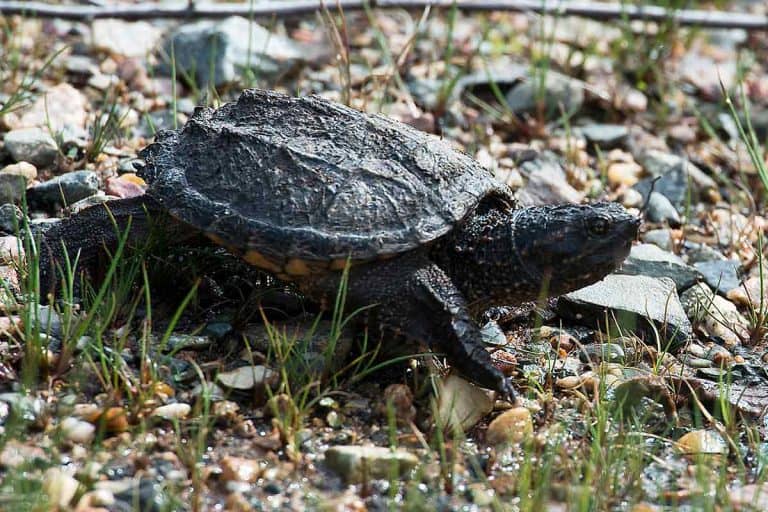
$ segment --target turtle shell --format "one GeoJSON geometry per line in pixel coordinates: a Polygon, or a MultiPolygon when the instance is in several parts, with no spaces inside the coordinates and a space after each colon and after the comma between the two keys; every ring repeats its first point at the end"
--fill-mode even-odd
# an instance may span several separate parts
{"type": "Polygon", "coordinates": [[[366,114],[314,96],[297,98],[262,90],[245,90],[237,101],[217,109],[199,108],[181,130],[163,132],[140,155],[147,161],[142,176],[151,184],[148,192],[173,215],[256,264],[277,272],[303,275],[315,269],[343,266],[345,260],[359,261],[392,256],[426,244],[447,233],[491,193],[511,199],[510,191],[472,158],[454,149],[445,142],[383,116],[366,114]]]}

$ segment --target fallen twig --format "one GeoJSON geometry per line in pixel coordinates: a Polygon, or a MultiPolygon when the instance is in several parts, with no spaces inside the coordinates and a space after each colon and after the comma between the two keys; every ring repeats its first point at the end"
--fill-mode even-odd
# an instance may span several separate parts
{"type": "MultiPolygon", "coordinates": [[[[720,11],[688,10],[670,10],[657,6],[645,6],[593,2],[538,0],[337,0],[329,0],[329,4],[338,5],[345,10],[362,10],[366,4],[372,7],[422,9],[428,6],[448,8],[455,3],[461,11],[515,11],[566,16],[570,15],[602,20],[621,19],[659,21],[672,19],[681,25],[688,25],[712,28],[738,28],[750,30],[768,30],[768,17],[754,14],[720,11]]],[[[25,15],[43,18],[58,18],[72,20],[89,20],[101,18],[117,18],[127,20],[139,20],[165,18],[222,18],[234,15],[259,17],[268,16],[287,17],[315,12],[321,8],[322,0],[288,0],[282,1],[226,3],[194,2],[172,5],[146,3],[96,6],[50,4],[32,1],[0,1],[0,15],[25,15]]]]}

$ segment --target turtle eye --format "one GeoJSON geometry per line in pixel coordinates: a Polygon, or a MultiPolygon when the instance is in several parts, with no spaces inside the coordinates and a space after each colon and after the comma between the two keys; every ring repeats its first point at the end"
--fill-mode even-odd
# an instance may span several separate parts
{"type": "Polygon", "coordinates": [[[603,236],[607,234],[609,229],[609,222],[607,219],[600,217],[589,220],[587,227],[590,234],[596,236],[603,236]]]}

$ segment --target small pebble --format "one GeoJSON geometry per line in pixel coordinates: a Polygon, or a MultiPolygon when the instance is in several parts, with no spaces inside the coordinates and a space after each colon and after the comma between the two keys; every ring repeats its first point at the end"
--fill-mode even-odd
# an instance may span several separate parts
{"type": "Polygon", "coordinates": [[[74,443],[88,444],[94,439],[96,427],[93,424],[74,417],[68,417],[61,421],[61,429],[66,439],[74,443]]]}
{"type": "Polygon", "coordinates": [[[257,387],[262,387],[271,386],[276,383],[278,376],[276,372],[264,366],[258,365],[253,366],[244,366],[228,372],[220,373],[217,377],[217,383],[224,387],[231,389],[245,391],[251,390],[257,387]]]}
{"type": "Polygon", "coordinates": [[[242,482],[255,483],[259,478],[262,473],[262,468],[258,461],[240,457],[226,456],[220,461],[219,465],[222,470],[221,478],[226,482],[242,482]]]}
{"type": "Polygon", "coordinates": [[[507,445],[518,444],[529,438],[533,435],[533,425],[531,413],[526,407],[515,407],[504,412],[498,416],[490,423],[486,432],[486,440],[488,444],[495,445],[507,445]]]}
{"type": "Polygon", "coordinates": [[[679,450],[686,454],[712,454],[727,455],[728,451],[728,447],[726,443],[719,434],[710,430],[695,430],[684,435],[676,441],[679,450]]]}
{"type": "Polygon", "coordinates": [[[158,407],[151,413],[151,416],[161,418],[167,420],[178,420],[186,418],[191,413],[191,405],[184,403],[173,403],[158,407]]]}
{"type": "Polygon", "coordinates": [[[0,174],[5,174],[25,177],[28,185],[37,178],[37,168],[33,164],[23,161],[17,163],[8,165],[0,169],[0,174]]]}
{"type": "Polygon", "coordinates": [[[67,509],[77,492],[80,484],[75,478],[66,473],[60,468],[53,467],[46,470],[43,479],[42,488],[51,503],[62,509],[67,509]]]}

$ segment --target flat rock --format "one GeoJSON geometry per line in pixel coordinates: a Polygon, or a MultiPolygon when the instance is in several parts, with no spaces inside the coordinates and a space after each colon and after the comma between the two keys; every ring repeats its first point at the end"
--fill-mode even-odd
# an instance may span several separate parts
{"type": "Polygon", "coordinates": [[[685,200],[684,188],[690,188],[693,194],[692,201],[706,196],[706,192],[719,189],[716,181],[687,159],[678,155],[654,149],[643,149],[633,156],[640,163],[651,178],[642,185],[643,189],[653,178],[662,177],[661,181],[653,188],[669,198],[675,206],[679,208],[685,200]],[[692,187],[687,187],[689,182],[692,187]]]}
{"type": "Polygon", "coordinates": [[[643,236],[643,240],[647,243],[652,244],[666,251],[672,250],[673,242],[672,232],[668,229],[654,229],[646,232],[643,236]]]}
{"type": "Polygon", "coordinates": [[[29,162],[22,161],[17,163],[8,165],[0,169],[0,175],[5,175],[3,174],[21,176],[25,178],[27,183],[30,183],[37,178],[37,168],[29,162]]]}
{"type": "Polygon", "coordinates": [[[712,260],[694,263],[694,268],[701,273],[706,283],[722,295],[725,295],[728,291],[738,287],[740,283],[740,279],[739,275],[740,269],[740,264],[733,260],[712,260]]]}
{"type": "MultiPolygon", "coordinates": [[[[188,73],[193,77],[198,87],[206,87],[211,81],[217,87],[238,82],[248,68],[260,78],[285,74],[298,68],[304,63],[319,58],[322,52],[312,47],[297,43],[286,37],[274,33],[244,17],[231,17],[221,21],[200,21],[196,23],[183,25],[170,35],[164,43],[164,53],[170,57],[172,44],[178,71],[188,73]]],[[[170,66],[166,63],[160,70],[166,74],[170,73],[170,66]]]]}
{"type": "Polygon", "coordinates": [[[6,133],[4,137],[5,148],[10,154],[12,158],[15,162],[28,162],[38,167],[47,167],[53,164],[56,160],[58,153],[58,148],[52,136],[46,131],[40,128],[22,128],[12,130],[6,133]]]}
{"type": "Polygon", "coordinates": [[[573,187],[567,182],[567,177],[557,157],[553,153],[545,152],[534,159],[524,162],[520,167],[520,172],[526,180],[525,186],[517,193],[521,203],[527,205],[540,205],[570,203],[578,204],[583,200],[584,194],[573,187]]]}
{"type": "Polygon", "coordinates": [[[111,54],[126,57],[144,57],[154,50],[162,35],[162,29],[155,24],[143,21],[129,22],[117,19],[97,19],[92,21],[92,38],[95,49],[105,51],[111,54]]]}
{"type": "Polygon", "coordinates": [[[606,317],[623,332],[647,331],[654,326],[665,341],[683,342],[691,337],[692,327],[680,303],[674,283],[671,279],[642,276],[612,274],[595,284],[560,297],[556,306],[558,313],[564,316],[605,328],[606,317]]]}
{"type": "Polygon", "coordinates": [[[338,474],[349,484],[358,483],[371,479],[386,479],[392,476],[393,472],[400,477],[404,476],[412,469],[418,465],[420,459],[414,454],[401,449],[393,450],[387,447],[367,446],[337,445],[329,448],[325,453],[325,463],[327,467],[338,474]]]}
{"type": "Polygon", "coordinates": [[[561,105],[567,114],[572,114],[581,110],[584,102],[586,84],[581,81],[548,69],[545,73],[535,74],[529,76],[509,91],[506,96],[507,107],[517,114],[534,114],[539,107],[539,103],[543,100],[543,106],[548,119],[556,119],[562,116],[561,105]],[[544,94],[540,92],[542,78],[544,82],[544,94]]]}
{"type": "Polygon", "coordinates": [[[65,82],[61,82],[47,90],[29,107],[24,110],[18,122],[13,128],[39,128],[57,133],[66,130],[83,130],[86,126],[88,119],[88,108],[89,102],[85,95],[71,85],[65,82]]]}
{"type": "Polygon", "coordinates": [[[633,246],[629,256],[622,264],[616,273],[627,275],[640,275],[657,278],[666,277],[674,280],[678,293],[692,287],[702,277],[696,269],[687,265],[679,256],[664,250],[655,245],[646,243],[633,246]]]}
{"type": "Polygon", "coordinates": [[[32,188],[27,190],[27,199],[32,204],[44,207],[67,206],[97,193],[99,189],[99,177],[94,171],[75,171],[55,177],[32,188]]]}
{"type": "Polygon", "coordinates": [[[249,391],[258,388],[264,388],[269,385],[270,386],[276,381],[277,375],[274,371],[264,366],[258,365],[253,366],[243,366],[231,371],[220,373],[216,378],[217,383],[226,388],[242,391],[249,391]]]}
{"type": "Polygon", "coordinates": [[[621,146],[626,142],[629,132],[626,126],[614,124],[589,124],[579,128],[582,133],[590,144],[595,145],[602,149],[612,149],[621,146]]]}
{"type": "Polygon", "coordinates": [[[453,374],[437,382],[438,392],[437,421],[446,429],[458,429],[465,431],[472,427],[483,417],[493,410],[493,402],[487,392],[456,375],[453,374]]]}

